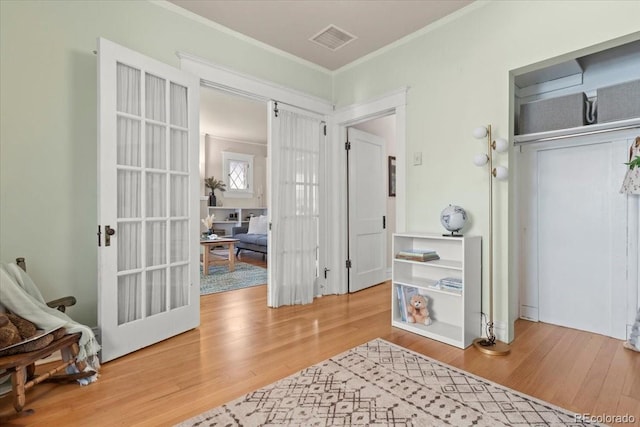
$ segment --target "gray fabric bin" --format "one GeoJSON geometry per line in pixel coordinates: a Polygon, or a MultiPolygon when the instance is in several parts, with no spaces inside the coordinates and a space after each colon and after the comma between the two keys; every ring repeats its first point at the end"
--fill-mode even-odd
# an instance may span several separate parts
{"type": "Polygon", "coordinates": [[[597,89],[597,107],[598,123],[602,123],[633,118],[640,117],[640,80],[636,80],[597,89]]]}
{"type": "Polygon", "coordinates": [[[585,93],[578,93],[554,98],[539,100],[520,105],[519,126],[519,134],[527,134],[582,126],[586,124],[586,116],[585,112],[587,99],[585,93]]]}

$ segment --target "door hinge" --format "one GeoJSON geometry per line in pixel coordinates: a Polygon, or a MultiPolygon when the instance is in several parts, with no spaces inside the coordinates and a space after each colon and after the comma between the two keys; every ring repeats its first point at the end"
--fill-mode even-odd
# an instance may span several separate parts
{"type": "Polygon", "coordinates": [[[278,104],[276,101],[274,104],[274,113],[275,117],[278,117],[279,110],[278,109],[278,104]]]}
{"type": "Polygon", "coordinates": [[[383,229],[386,229],[386,216],[383,216],[382,220],[384,221],[382,221],[383,225],[383,229]]]}
{"type": "Polygon", "coordinates": [[[346,143],[345,141],[345,150],[347,150],[347,151],[351,149],[351,144],[348,140],[346,143]]]}
{"type": "Polygon", "coordinates": [[[347,259],[346,262],[346,268],[348,269],[352,268],[352,261],[349,259],[347,259]]]}
{"type": "Polygon", "coordinates": [[[324,130],[323,131],[325,137],[327,134],[327,127],[325,123],[324,128],[324,130]]]}

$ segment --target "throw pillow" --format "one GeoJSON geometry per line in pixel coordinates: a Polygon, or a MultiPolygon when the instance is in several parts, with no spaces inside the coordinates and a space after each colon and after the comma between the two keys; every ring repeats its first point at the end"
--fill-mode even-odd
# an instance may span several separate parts
{"type": "Polygon", "coordinates": [[[248,230],[247,234],[260,234],[259,231],[259,217],[253,217],[250,218],[248,230]]]}
{"type": "Polygon", "coordinates": [[[262,215],[258,217],[258,230],[255,234],[265,234],[265,236],[268,232],[268,220],[267,216],[262,215]]]}

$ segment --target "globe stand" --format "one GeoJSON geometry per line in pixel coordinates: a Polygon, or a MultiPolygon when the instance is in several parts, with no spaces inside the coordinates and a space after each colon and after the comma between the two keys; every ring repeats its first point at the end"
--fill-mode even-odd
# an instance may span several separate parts
{"type": "Polygon", "coordinates": [[[461,234],[456,233],[452,231],[450,234],[442,234],[443,237],[463,237],[463,235],[461,234]]]}

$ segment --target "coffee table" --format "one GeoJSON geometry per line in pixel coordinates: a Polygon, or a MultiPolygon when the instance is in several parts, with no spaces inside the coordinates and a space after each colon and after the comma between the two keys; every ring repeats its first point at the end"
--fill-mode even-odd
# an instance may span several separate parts
{"type": "Polygon", "coordinates": [[[235,271],[235,260],[234,247],[235,243],[239,241],[238,239],[228,238],[218,238],[216,239],[201,239],[200,244],[204,247],[203,264],[203,274],[208,276],[208,267],[212,264],[224,263],[228,265],[229,272],[235,271]],[[210,253],[211,248],[217,246],[228,246],[228,258],[217,258],[210,253]]]}

